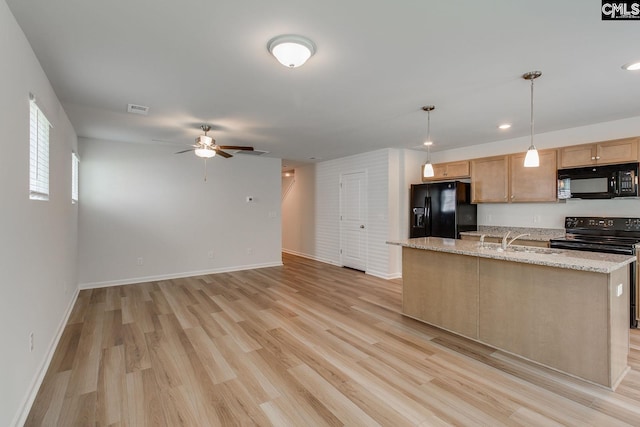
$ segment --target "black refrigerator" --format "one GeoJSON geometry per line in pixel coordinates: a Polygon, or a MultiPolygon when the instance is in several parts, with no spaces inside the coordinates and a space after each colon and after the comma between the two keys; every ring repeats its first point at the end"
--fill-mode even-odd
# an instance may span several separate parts
{"type": "Polygon", "coordinates": [[[430,237],[459,238],[462,231],[475,231],[477,227],[477,205],[471,204],[470,183],[456,181],[439,182],[411,185],[410,225],[409,238],[430,237]]]}

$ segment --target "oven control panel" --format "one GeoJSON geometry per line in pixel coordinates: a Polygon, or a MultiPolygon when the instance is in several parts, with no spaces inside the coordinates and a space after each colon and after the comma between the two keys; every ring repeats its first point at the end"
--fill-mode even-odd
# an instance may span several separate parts
{"type": "Polygon", "coordinates": [[[619,231],[629,231],[640,232],[640,218],[599,217],[565,217],[565,229],[569,230],[574,229],[606,230],[619,231]]]}

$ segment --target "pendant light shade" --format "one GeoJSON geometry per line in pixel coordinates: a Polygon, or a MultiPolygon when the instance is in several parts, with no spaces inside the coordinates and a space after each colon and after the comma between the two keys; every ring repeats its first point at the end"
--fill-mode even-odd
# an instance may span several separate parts
{"type": "Polygon", "coordinates": [[[428,178],[434,176],[434,171],[430,156],[430,147],[433,143],[430,136],[430,112],[434,110],[436,106],[431,105],[427,106],[423,106],[422,110],[427,112],[427,140],[423,143],[427,148],[427,160],[423,168],[423,178],[428,178]]]}
{"type": "Polygon", "coordinates": [[[283,65],[290,68],[295,68],[304,64],[309,58],[315,54],[316,48],[315,44],[306,37],[295,35],[283,35],[272,38],[268,43],[268,51],[283,65]]]}
{"type": "Polygon", "coordinates": [[[524,166],[527,167],[539,167],[539,157],[537,149],[532,144],[527,151],[524,162],[524,166]]]}
{"type": "Polygon", "coordinates": [[[526,154],[524,163],[524,167],[539,167],[539,157],[538,152],[535,146],[533,141],[534,133],[534,102],[533,104],[534,96],[534,80],[543,74],[539,71],[533,71],[526,73],[522,76],[525,80],[529,80],[531,83],[531,94],[530,103],[531,107],[530,112],[530,145],[526,154]]]}

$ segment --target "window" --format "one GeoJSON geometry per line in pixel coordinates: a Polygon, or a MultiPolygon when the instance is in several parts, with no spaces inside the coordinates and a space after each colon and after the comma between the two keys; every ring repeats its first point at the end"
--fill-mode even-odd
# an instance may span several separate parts
{"type": "Polygon", "coordinates": [[[71,193],[72,203],[78,203],[78,183],[79,179],[78,175],[79,163],[79,159],[76,153],[72,152],[72,184],[71,193]]]}
{"type": "Polygon", "coordinates": [[[45,200],[49,200],[49,133],[50,123],[36,104],[32,95],[30,103],[30,199],[45,200]]]}

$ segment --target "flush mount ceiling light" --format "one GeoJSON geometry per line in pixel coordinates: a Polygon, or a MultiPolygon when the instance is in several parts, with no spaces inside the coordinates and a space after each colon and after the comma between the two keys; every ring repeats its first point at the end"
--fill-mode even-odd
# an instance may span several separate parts
{"type": "Polygon", "coordinates": [[[511,128],[512,125],[508,123],[503,123],[505,124],[500,124],[498,127],[499,129],[504,130],[511,128]]]}
{"type": "Polygon", "coordinates": [[[423,178],[434,177],[434,171],[430,156],[430,148],[433,144],[430,137],[430,112],[434,110],[436,106],[430,105],[426,106],[422,106],[422,110],[427,112],[427,140],[423,143],[427,148],[427,160],[423,168],[423,178]]]}
{"type": "Polygon", "coordinates": [[[636,62],[629,63],[622,66],[623,69],[629,71],[635,71],[640,70],[640,61],[636,61],[636,62]]]}
{"type": "Polygon", "coordinates": [[[316,51],[316,46],[311,40],[305,37],[297,35],[281,35],[271,39],[268,43],[268,51],[283,65],[290,68],[295,68],[304,64],[316,51]]]}
{"type": "Polygon", "coordinates": [[[523,74],[523,79],[531,81],[531,109],[530,124],[531,142],[525,157],[524,163],[524,167],[539,167],[539,157],[538,152],[533,142],[534,130],[534,112],[533,108],[534,80],[541,76],[543,74],[539,71],[533,71],[523,74]]]}

